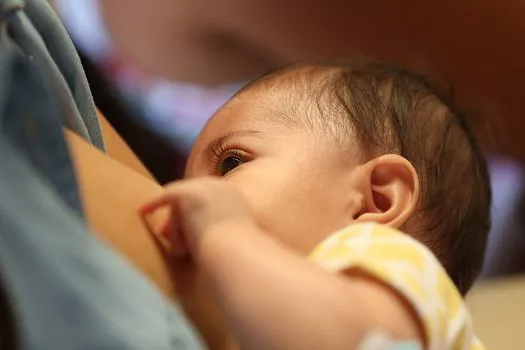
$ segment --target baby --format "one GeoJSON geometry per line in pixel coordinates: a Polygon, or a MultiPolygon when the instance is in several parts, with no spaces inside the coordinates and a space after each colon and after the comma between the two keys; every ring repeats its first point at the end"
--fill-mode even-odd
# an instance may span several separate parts
{"type": "Polygon", "coordinates": [[[484,158],[463,116],[442,96],[421,77],[380,63],[365,63],[348,66],[294,66],[279,70],[249,84],[216,113],[198,137],[188,161],[186,180],[167,185],[164,196],[153,199],[143,207],[144,214],[168,205],[173,215],[158,232],[169,238],[173,253],[180,258],[189,257],[205,272],[211,289],[241,349],[384,349],[371,345],[375,335],[398,341],[414,341],[424,349],[482,349],[473,333],[470,318],[462,299],[481,269],[490,219],[491,190],[484,158]]]}

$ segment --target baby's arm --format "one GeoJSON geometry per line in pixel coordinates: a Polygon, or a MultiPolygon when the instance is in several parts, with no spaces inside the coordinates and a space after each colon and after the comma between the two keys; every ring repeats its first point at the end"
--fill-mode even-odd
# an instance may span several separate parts
{"type": "Polygon", "coordinates": [[[252,224],[247,223],[231,223],[215,226],[202,241],[197,263],[207,272],[216,298],[243,349],[355,349],[368,331],[381,330],[396,339],[422,340],[422,333],[412,311],[391,288],[356,272],[349,276],[329,272],[287,249],[252,224]]]}
{"type": "Polygon", "coordinates": [[[166,194],[144,206],[144,212],[150,212],[161,205],[171,205],[175,219],[166,226],[169,232],[181,233],[171,237],[179,255],[186,246],[192,258],[203,268],[210,280],[210,285],[227,321],[243,349],[355,349],[367,332],[378,329],[388,333],[395,338],[423,340],[420,328],[410,309],[392,289],[370,278],[354,273],[350,278],[342,274],[331,273],[287,249],[271,238],[254,223],[249,207],[242,196],[234,188],[219,180],[202,179],[184,182],[168,186],[166,194]]]}

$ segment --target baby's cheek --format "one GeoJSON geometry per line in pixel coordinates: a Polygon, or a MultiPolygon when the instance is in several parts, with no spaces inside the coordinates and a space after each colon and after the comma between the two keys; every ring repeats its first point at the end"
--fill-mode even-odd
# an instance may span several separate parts
{"type": "Polygon", "coordinates": [[[318,209],[314,209],[316,200],[312,200],[308,194],[307,188],[312,188],[295,173],[288,170],[286,164],[275,161],[270,164],[266,162],[261,162],[232,173],[227,180],[234,182],[247,198],[254,212],[254,216],[257,223],[264,231],[285,245],[301,253],[307,255],[324,237],[317,237],[321,234],[318,220],[321,216],[318,209]],[[312,215],[313,211],[317,215],[312,215]]]}
{"type": "Polygon", "coordinates": [[[255,220],[258,226],[268,234],[287,246],[299,251],[304,251],[308,247],[303,246],[301,220],[298,220],[297,212],[292,203],[287,203],[282,196],[272,195],[267,191],[265,191],[260,187],[254,189],[249,194],[248,198],[253,210],[255,220]]]}
{"type": "Polygon", "coordinates": [[[259,208],[255,215],[258,225],[267,233],[286,246],[301,254],[307,256],[311,251],[322,239],[317,237],[317,230],[314,223],[309,220],[295,214],[295,208],[291,204],[285,207],[275,206],[268,208],[259,208]]]}

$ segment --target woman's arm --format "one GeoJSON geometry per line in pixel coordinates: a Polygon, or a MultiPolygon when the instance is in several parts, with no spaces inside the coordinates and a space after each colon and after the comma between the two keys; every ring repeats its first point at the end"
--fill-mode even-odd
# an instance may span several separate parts
{"type": "Polygon", "coordinates": [[[361,53],[383,60],[391,60],[406,67],[431,74],[446,88],[453,84],[459,103],[494,117],[490,126],[483,127],[486,146],[491,146],[491,133],[496,136],[497,142],[492,149],[525,159],[525,148],[522,143],[525,120],[522,113],[525,75],[525,20],[525,2],[514,0],[442,0],[438,1],[410,0],[389,1],[385,0],[336,0],[314,1],[286,0],[205,0],[189,4],[180,0],[159,1],[154,4],[137,0],[101,0],[100,4],[105,20],[118,48],[144,69],[178,80],[184,80],[211,85],[248,79],[288,62],[346,57],[361,53]],[[181,40],[173,40],[174,35],[181,40]]]}
{"type": "Polygon", "coordinates": [[[219,2],[207,1],[207,12],[216,11],[214,18],[227,28],[234,28],[243,36],[288,60],[324,59],[334,57],[347,57],[359,52],[380,59],[393,61],[403,66],[432,75],[443,88],[448,90],[453,86],[456,99],[464,107],[473,109],[484,117],[494,118],[481,126],[486,147],[525,159],[523,133],[525,122],[522,111],[525,91],[522,83],[525,79],[525,44],[525,2],[512,0],[443,0],[437,1],[403,0],[399,1],[377,0],[368,1],[354,0],[347,1],[337,0],[302,2],[298,0],[276,1],[249,0],[224,0],[219,2]],[[491,144],[491,136],[496,137],[495,144],[491,144]]]}

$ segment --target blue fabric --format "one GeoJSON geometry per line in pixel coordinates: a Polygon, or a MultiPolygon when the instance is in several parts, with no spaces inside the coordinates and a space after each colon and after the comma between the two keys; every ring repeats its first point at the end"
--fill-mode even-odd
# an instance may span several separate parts
{"type": "Polygon", "coordinates": [[[0,275],[8,288],[22,349],[86,349],[116,350],[133,349],[186,349],[197,350],[203,348],[196,335],[180,310],[166,301],[150,283],[120,256],[89,233],[80,219],[69,210],[60,199],[32,169],[21,156],[4,138],[0,138],[0,164],[10,164],[0,167],[0,250],[0,275]]]}
{"type": "Polygon", "coordinates": [[[356,350],[422,350],[422,346],[419,342],[413,341],[397,341],[393,339],[389,334],[384,332],[380,330],[375,330],[367,333],[361,343],[356,350]]]}
{"type": "Polygon", "coordinates": [[[24,12],[24,1],[0,0],[1,25],[0,38],[0,275],[2,289],[10,302],[12,320],[21,349],[106,349],[110,350],[139,349],[204,349],[203,345],[178,306],[169,302],[130,263],[91,234],[85,226],[80,196],[71,160],[62,130],[62,123],[103,149],[103,143],[88,87],[63,30],[52,16],[45,0],[27,0],[28,17],[24,12]]]}
{"type": "Polygon", "coordinates": [[[82,211],[81,204],[72,169],[70,172],[60,171],[63,167],[71,167],[61,128],[62,124],[104,151],[104,143],[91,94],[77,54],[64,28],[46,0],[0,0],[1,21],[3,29],[0,33],[0,50],[4,53],[15,53],[25,59],[17,60],[8,71],[3,70],[5,75],[15,74],[10,85],[6,91],[1,111],[0,128],[4,129],[4,133],[16,147],[21,148],[36,168],[59,193],[63,200],[81,216],[82,211]],[[22,63],[27,66],[20,69],[22,63]],[[48,153],[49,148],[54,151],[48,153]]]}
{"type": "Polygon", "coordinates": [[[60,21],[46,0],[0,0],[0,8],[3,22],[8,25],[9,35],[2,37],[2,47],[11,44],[16,45],[26,57],[32,60],[46,83],[46,87],[58,104],[62,112],[63,124],[90,142],[101,150],[104,150],[104,143],[91,93],[77,53],[71,40],[60,21]]]}
{"type": "Polygon", "coordinates": [[[56,191],[63,201],[79,215],[82,215],[82,204],[77,185],[75,176],[64,137],[60,118],[62,114],[55,98],[51,98],[53,93],[46,88],[46,83],[38,72],[38,66],[22,57],[14,46],[0,49],[3,73],[0,79],[4,82],[3,103],[0,107],[0,123],[1,137],[7,140],[20,151],[21,151],[33,166],[33,171],[38,172],[41,177],[56,191]]]}

